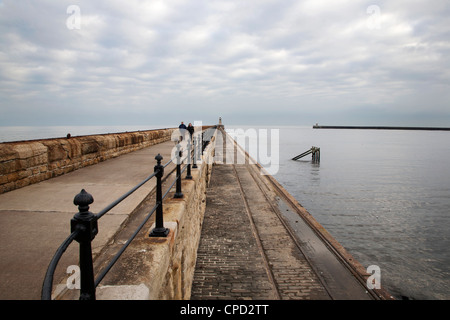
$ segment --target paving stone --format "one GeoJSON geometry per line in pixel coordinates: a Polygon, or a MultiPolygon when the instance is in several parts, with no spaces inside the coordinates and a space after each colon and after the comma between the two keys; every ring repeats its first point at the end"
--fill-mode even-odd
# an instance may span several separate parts
{"type": "Polygon", "coordinates": [[[191,299],[318,299],[329,299],[320,282],[276,215],[254,181],[244,165],[237,166],[222,164],[214,166],[210,186],[207,192],[207,201],[191,295],[191,299]],[[238,182],[242,184],[253,222],[248,215],[245,202],[238,182]],[[251,227],[254,221],[255,231],[251,227]],[[260,248],[257,238],[262,243],[260,248]],[[273,280],[269,275],[273,273],[273,280]]]}

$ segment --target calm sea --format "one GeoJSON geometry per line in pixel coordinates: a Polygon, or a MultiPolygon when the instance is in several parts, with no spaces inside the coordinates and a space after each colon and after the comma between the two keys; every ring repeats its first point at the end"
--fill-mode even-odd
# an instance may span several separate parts
{"type": "MultiPolygon", "coordinates": [[[[381,284],[398,298],[423,299],[450,299],[450,132],[433,131],[313,129],[309,127],[266,127],[269,139],[273,130],[279,130],[279,153],[274,146],[268,148],[268,154],[278,170],[274,176],[363,266],[378,265],[381,271],[381,284]],[[310,155],[294,162],[291,158],[311,148],[311,146],[321,147],[321,163],[312,163],[310,155]]],[[[58,137],[92,134],[145,130],[172,126],[158,126],[74,127],[0,127],[0,142],[7,141],[58,137]]],[[[260,148],[252,148],[259,141],[250,134],[245,147],[255,159],[260,159],[258,152],[264,155],[260,148]]],[[[245,135],[252,132],[261,133],[261,128],[226,126],[227,130],[242,128],[245,135]]]]}
{"type": "MultiPolygon", "coordinates": [[[[279,129],[279,170],[274,176],[366,269],[369,265],[378,265],[381,271],[381,284],[397,298],[422,299],[450,299],[450,132],[435,131],[314,129],[310,127],[273,127],[268,129],[268,138],[272,129],[279,129]],[[311,146],[321,147],[321,163],[313,163],[310,155],[296,161],[290,159],[311,148],[311,146]]],[[[252,156],[257,160],[259,156],[254,150],[252,156]]]]}

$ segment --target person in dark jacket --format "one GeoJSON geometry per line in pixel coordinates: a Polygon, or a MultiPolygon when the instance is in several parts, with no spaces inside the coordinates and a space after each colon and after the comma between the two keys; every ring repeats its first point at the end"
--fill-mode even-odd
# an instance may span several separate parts
{"type": "Polygon", "coordinates": [[[190,134],[191,139],[192,139],[194,132],[194,127],[190,122],[187,128],[187,130],[190,134]]]}
{"type": "Polygon", "coordinates": [[[179,126],[179,130],[181,135],[180,137],[180,141],[184,140],[183,139],[184,133],[185,135],[185,130],[187,129],[186,126],[183,121],[182,121],[180,125],[179,126]]]}

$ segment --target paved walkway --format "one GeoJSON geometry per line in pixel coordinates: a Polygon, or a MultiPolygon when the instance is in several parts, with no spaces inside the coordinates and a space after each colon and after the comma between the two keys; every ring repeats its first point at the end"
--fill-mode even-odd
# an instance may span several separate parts
{"type": "MultiPolygon", "coordinates": [[[[371,299],[365,289],[353,276],[312,232],[297,214],[294,221],[295,229],[288,227],[290,223],[282,211],[293,214],[293,210],[277,196],[273,188],[260,174],[259,168],[253,164],[231,164],[225,160],[225,164],[214,165],[210,185],[207,191],[207,201],[191,295],[191,299],[322,299],[371,299]],[[298,228],[301,232],[296,234],[298,228]]],[[[233,142],[227,137],[222,149],[216,144],[216,155],[225,159],[239,158],[233,142]]]]}
{"type": "MultiPolygon", "coordinates": [[[[174,143],[170,141],[127,154],[48,180],[0,195],[0,299],[40,299],[42,283],[49,263],[56,250],[70,233],[70,220],[78,210],[72,200],[83,188],[94,196],[94,202],[90,207],[90,211],[97,213],[151,174],[156,163],[155,157],[159,152],[164,158],[162,163],[168,162],[174,143]]],[[[99,220],[99,232],[93,242],[93,253],[97,253],[127,220],[131,212],[141,203],[154,187],[156,179],[150,181],[113,209],[99,220]]],[[[54,284],[58,284],[58,279],[65,275],[67,266],[78,264],[78,245],[71,245],[61,259],[55,274],[54,284]]],[[[173,169],[174,165],[170,164],[166,171],[173,169]]]]}
{"type": "Polygon", "coordinates": [[[328,299],[328,295],[321,285],[319,280],[305,259],[295,246],[279,220],[272,214],[264,201],[260,202],[262,194],[252,194],[252,199],[247,199],[252,212],[248,212],[248,208],[240,187],[239,179],[244,179],[253,186],[246,186],[245,192],[258,188],[244,165],[221,165],[213,167],[210,189],[207,193],[207,201],[206,210],[198,254],[191,299],[300,299],[304,298],[313,299],[328,299]]]}

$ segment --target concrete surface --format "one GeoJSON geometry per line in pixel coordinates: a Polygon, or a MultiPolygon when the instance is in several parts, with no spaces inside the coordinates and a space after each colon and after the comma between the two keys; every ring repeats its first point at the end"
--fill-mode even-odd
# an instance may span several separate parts
{"type": "MultiPolygon", "coordinates": [[[[156,163],[155,157],[159,152],[164,157],[163,164],[169,161],[174,142],[168,141],[112,159],[48,180],[0,195],[0,299],[40,299],[42,283],[49,263],[56,250],[70,233],[70,220],[78,210],[72,200],[83,188],[94,196],[94,201],[89,210],[95,214],[142,181],[153,172],[153,168],[156,163]]],[[[92,244],[94,255],[100,250],[126,221],[131,212],[141,203],[154,187],[155,179],[149,181],[99,220],[99,232],[92,244]]],[[[78,245],[75,241],[63,256],[55,274],[54,285],[65,275],[67,266],[78,264],[78,245]]],[[[175,165],[171,164],[166,170],[171,170],[175,165]]]]}

